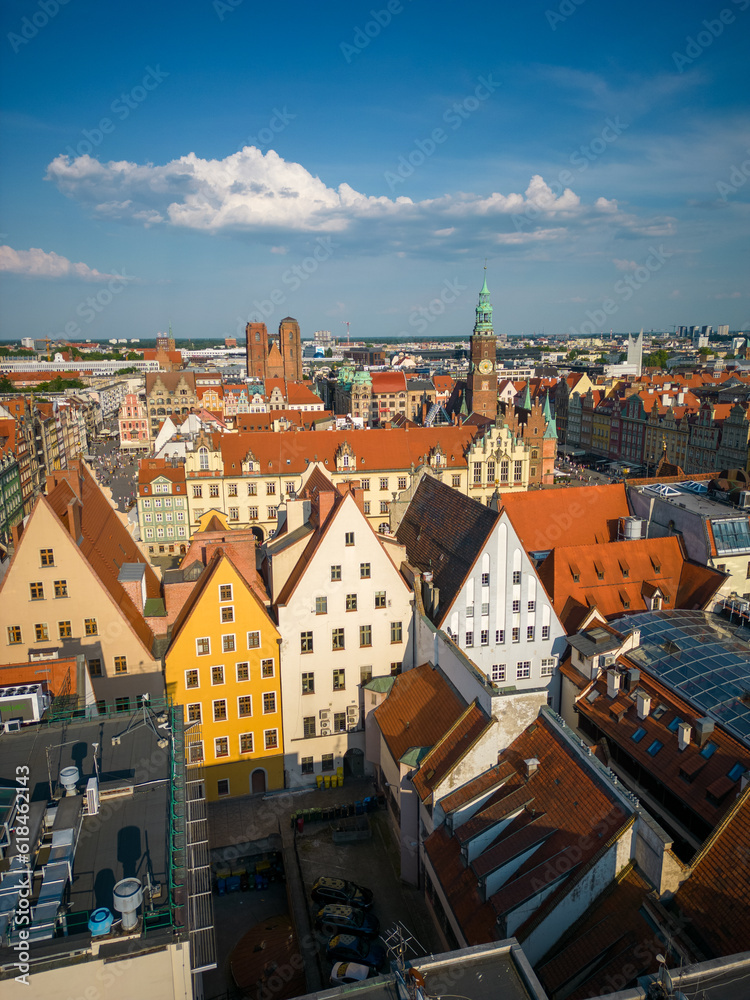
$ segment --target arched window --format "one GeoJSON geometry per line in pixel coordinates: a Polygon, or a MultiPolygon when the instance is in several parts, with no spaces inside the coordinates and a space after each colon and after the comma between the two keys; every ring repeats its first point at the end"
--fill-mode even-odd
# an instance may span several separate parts
{"type": "Polygon", "coordinates": [[[208,452],[207,448],[201,447],[199,450],[199,466],[200,470],[209,470],[208,452]]]}
{"type": "Polygon", "coordinates": [[[538,458],[538,451],[536,450],[532,450],[531,452],[531,456],[530,456],[532,460],[538,458]]]}
{"type": "Polygon", "coordinates": [[[384,534],[390,534],[390,524],[387,522],[381,522],[378,529],[379,533],[384,534]]]}

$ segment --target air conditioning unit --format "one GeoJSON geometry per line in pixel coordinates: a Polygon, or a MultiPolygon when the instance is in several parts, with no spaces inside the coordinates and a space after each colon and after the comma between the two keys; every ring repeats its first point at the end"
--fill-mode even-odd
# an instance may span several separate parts
{"type": "Polygon", "coordinates": [[[330,722],[330,711],[325,709],[319,711],[319,717],[322,723],[330,722]]]}
{"type": "Polygon", "coordinates": [[[20,719],[14,719],[6,722],[4,727],[6,732],[13,732],[21,730],[22,720],[20,719]]]}
{"type": "Polygon", "coordinates": [[[346,710],[348,719],[355,719],[358,717],[359,711],[358,707],[355,705],[349,705],[346,710]]]}
{"type": "Polygon", "coordinates": [[[608,668],[614,666],[616,662],[616,657],[611,654],[604,656],[603,661],[603,667],[608,668]]]}
{"type": "Polygon", "coordinates": [[[321,728],[320,732],[321,736],[327,736],[331,735],[331,730],[329,726],[325,725],[326,726],[321,726],[321,728]]]}
{"type": "Polygon", "coordinates": [[[744,490],[739,493],[738,506],[742,508],[750,508],[750,491],[744,490]]]}

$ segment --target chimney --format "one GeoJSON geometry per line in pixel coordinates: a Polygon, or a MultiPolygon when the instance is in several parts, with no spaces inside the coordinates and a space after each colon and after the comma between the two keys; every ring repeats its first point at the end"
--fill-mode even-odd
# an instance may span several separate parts
{"type": "Polygon", "coordinates": [[[627,690],[630,691],[634,690],[637,686],[640,680],[640,671],[636,668],[629,668],[626,673],[626,682],[627,690]]]}
{"type": "Polygon", "coordinates": [[[643,720],[649,717],[651,705],[651,697],[643,691],[639,690],[636,695],[637,713],[639,718],[643,720]]]}
{"type": "Polygon", "coordinates": [[[81,505],[77,499],[73,498],[69,502],[66,509],[66,516],[69,533],[76,544],[82,535],[81,528],[81,505]]]}
{"type": "Polygon", "coordinates": [[[684,750],[690,745],[691,727],[687,722],[680,722],[678,726],[678,747],[680,751],[684,750]]]}
{"type": "Polygon", "coordinates": [[[706,743],[714,730],[714,722],[706,717],[697,720],[695,724],[696,734],[696,742],[698,746],[702,748],[706,743]]]}
{"type": "Polygon", "coordinates": [[[531,758],[524,760],[525,775],[527,780],[536,772],[540,765],[540,761],[536,758],[531,758]]]}
{"type": "Polygon", "coordinates": [[[319,521],[319,526],[322,527],[325,523],[334,506],[336,494],[335,490],[325,491],[321,490],[318,495],[319,521]]]}
{"type": "Polygon", "coordinates": [[[607,694],[610,699],[616,698],[619,693],[621,682],[621,674],[614,668],[607,669],[607,694]]]}
{"type": "Polygon", "coordinates": [[[143,615],[146,599],[146,588],[145,573],[146,567],[144,563],[123,563],[118,576],[118,581],[139,612],[143,615]]]}
{"type": "Polygon", "coordinates": [[[287,533],[291,532],[307,523],[310,515],[311,503],[309,500],[295,500],[286,502],[286,513],[287,533]]]}
{"type": "Polygon", "coordinates": [[[11,535],[14,549],[17,548],[25,527],[25,521],[21,520],[11,528],[11,535]]]}

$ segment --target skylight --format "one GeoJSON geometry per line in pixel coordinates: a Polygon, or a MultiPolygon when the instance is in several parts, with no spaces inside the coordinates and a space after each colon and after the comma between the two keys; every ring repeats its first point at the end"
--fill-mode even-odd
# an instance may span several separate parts
{"type": "Polygon", "coordinates": [[[646,729],[640,726],[631,736],[632,741],[637,743],[642,740],[646,733],[646,729]]]}
{"type": "Polygon", "coordinates": [[[709,759],[713,755],[717,748],[717,745],[714,743],[709,741],[700,751],[701,756],[705,759],[709,759]]]}
{"type": "Polygon", "coordinates": [[[680,724],[683,720],[679,717],[675,716],[668,725],[667,727],[670,732],[676,733],[680,724]]]}
{"type": "Polygon", "coordinates": [[[654,758],[663,747],[663,743],[658,740],[654,740],[651,744],[647,749],[647,753],[654,758]]]}
{"type": "Polygon", "coordinates": [[[747,518],[730,520],[712,521],[711,524],[716,544],[717,554],[721,554],[750,551],[750,529],[747,518]]]}
{"type": "Polygon", "coordinates": [[[733,781],[737,781],[741,776],[746,768],[742,763],[738,762],[733,765],[733,766],[728,773],[728,777],[733,781]]]}

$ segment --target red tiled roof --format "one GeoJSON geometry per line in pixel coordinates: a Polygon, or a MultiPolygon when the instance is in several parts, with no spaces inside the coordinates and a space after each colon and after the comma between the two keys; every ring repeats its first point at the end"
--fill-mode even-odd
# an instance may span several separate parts
{"type": "Polygon", "coordinates": [[[658,587],[664,598],[665,606],[690,609],[703,608],[724,583],[724,576],[711,568],[690,564],[686,558],[679,539],[674,536],[587,545],[557,546],[538,568],[538,574],[553,603],[555,610],[569,635],[579,621],[578,608],[594,603],[605,618],[628,610],[632,612],[646,610],[650,607],[650,598],[658,587]],[[562,612],[567,608],[573,620],[569,623],[562,612]]]}
{"type": "MultiPolygon", "coordinates": [[[[516,798],[531,797],[532,801],[492,840],[465,870],[459,854],[459,836],[448,837],[442,826],[425,841],[425,850],[469,944],[491,941],[495,935],[495,920],[539,892],[539,866],[560,856],[573,844],[577,845],[576,857],[579,868],[585,867],[605,846],[608,840],[629,821],[614,793],[575,753],[571,745],[543,708],[538,718],[503,752],[500,762],[508,762],[516,773],[486,802],[485,810],[523,790],[516,798]],[[478,903],[477,880],[532,847],[536,848],[489,900],[493,907],[488,911],[478,903]],[[531,775],[526,778],[524,761],[535,757],[540,762],[531,775]],[[468,870],[473,871],[473,879],[467,880],[468,870]],[[468,892],[471,905],[462,896],[468,892]],[[598,825],[604,829],[595,835],[598,825]]],[[[527,924],[552,908],[567,889],[569,875],[515,933],[522,942],[527,924]]]]}
{"type": "Polygon", "coordinates": [[[496,720],[489,718],[475,701],[466,710],[453,726],[433,748],[421,762],[419,770],[413,779],[413,784],[422,800],[426,800],[432,791],[443,779],[488,728],[496,724],[496,720]]]}
{"type": "Polygon", "coordinates": [[[507,760],[503,761],[484,772],[441,800],[440,805],[446,814],[456,811],[474,799],[481,796],[492,788],[501,784],[516,772],[513,767],[507,760]]]}
{"type": "MultiPolygon", "coordinates": [[[[590,701],[588,693],[577,699],[576,708],[581,715],[595,724],[609,742],[616,744],[640,767],[656,778],[696,815],[712,828],[720,820],[731,802],[725,799],[719,806],[706,799],[707,788],[718,779],[725,776],[738,761],[750,769],[750,750],[717,725],[709,740],[718,747],[708,759],[704,758],[695,742],[695,724],[700,715],[652,677],[642,673],[637,687],[651,696],[651,711],[646,719],[638,718],[636,700],[630,697],[630,692],[623,692],[615,699],[608,698],[606,677],[600,679],[591,686],[599,693],[594,702],[590,701]],[[680,752],[678,745],[678,733],[667,728],[677,718],[692,726],[692,739],[690,745],[680,752]],[[647,751],[657,739],[664,746],[651,756],[647,751]],[[631,737],[639,729],[646,731],[637,743],[631,737]],[[656,719],[653,714],[662,704],[667,710],[656,719]],[[692,779],[687,782],[680,774],[682,770],[692,779]],[[613,706],[618,707],[616,718],[612,714],[613,706]]],[[[740,788],[738,778],[733,787],[740,788]]]]}
{"type": "Polygon", "coordinates": [[[616,538],[618,518],[630,516],[624,484],[613,484],[600,486],[588,486],[573,490],[542,490],[530,492],[502,494],[501,501],[526,551],[549,551],[562,542],[570,546],[608,542],[616,538]]]}
{"type": "Polygon", "coordinates": [[[750,941],[750,865],[748,850],[750,843],[750,785],[734,803],[730,811],[694,860],[692,874],[678,889],[674,900],[678,910],[689,918],[688,932],[709,947],[714,956],[730,955],[747,949],[750,941]]]}
{"type": "Polygon", "coordinates": [[[185,496],[185,465],[181,464],[175,466],[163,459],[144,459],[139,464],[138,481],[139,493],[143,492],[142,487],[150,484],[156,479],[162,477],[168,479],[171,483],[182,485],[181,493],[185,496]]]}
{"type": "Polygon", "coordinates": [[[387,371],[383,372],[371,372],[372,386],[372,394],[395,393],[406,391],[406,378],[404,372],[387,371]]]}
{"type": "Polygon", "coordinates": [[[466,710],[465,704],[449,685],[439,670],[427,663],[398,675],[386,699],[375,709],[373,713],[393,759],[397,762],[410,747],[435,746],[466,710]]]}

